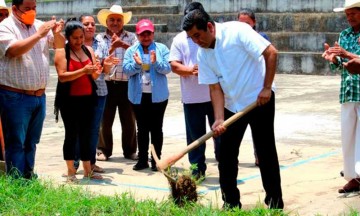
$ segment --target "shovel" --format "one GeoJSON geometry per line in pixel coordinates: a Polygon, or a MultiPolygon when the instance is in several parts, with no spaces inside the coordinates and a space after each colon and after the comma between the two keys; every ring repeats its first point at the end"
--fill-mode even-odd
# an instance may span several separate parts
{"type": "MultiPolygon", "coordinates": [[[[153,145],[150,146],[151,152],[156,163],[156,165],[159,171],[163,173],[169,180],[174,182],[176,180],[175,179],[165,172],[165,169],[176,163],[179,160],[187,153],[203,144],[206,141],[212,137],[213,137],[214,133],[213,131],[210,131],[190,144],[185,148],[178,153],[175,154],[167,158],[166,158],[159,160],[157,156],[153,145]]],[[[253,102],[242,110],[236,113],[225,121],[224,121],[223,125],[225,128],[229,126],[243,116],[253,109],[257,106],[257,102],[253,102]]]]}

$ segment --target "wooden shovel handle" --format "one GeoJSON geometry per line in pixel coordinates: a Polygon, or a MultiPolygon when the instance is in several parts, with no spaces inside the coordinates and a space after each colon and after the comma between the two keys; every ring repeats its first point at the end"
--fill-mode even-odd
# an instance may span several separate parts
{"type": "MultiPolygon", "coordinates": [[[[224,127],[228,127],[229,126],[247,113],[253,109],[257,106],[257,102],[253,102],[242,110],[236,113],[232,116],[226,120],[224,121],[223,125],[224,127]]],[[[214,133],[213,131],[209,131],[209,132],[194,141],[181,151],[181,154],[185,155],[186,154],[192,150],[198,147],[206,141],[212,137],[213,137],[214,133]]]]}

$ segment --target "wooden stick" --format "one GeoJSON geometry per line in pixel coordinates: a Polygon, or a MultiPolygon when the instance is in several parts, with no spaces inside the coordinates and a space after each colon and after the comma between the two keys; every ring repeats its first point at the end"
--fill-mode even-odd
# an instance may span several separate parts
{"type": "MultiPolygon", "coordinates": [[[[212,137],[213,137],[214,133],[213,131],[210,131],[187,146],[178,153],[168,157],[160,160],[157,162],[157,166],[159,170],[164,170],[172,165],[182,158],[187,153],[203,144],[206,141],[212,137]]],[[[236,113],[225,121],[224,120],[223,126],[226,127],[230,126],[233,123],[253,109],[257,106],[256,102],[253,102],[253,103],[244,108],[243,110],[236,113]]]]}

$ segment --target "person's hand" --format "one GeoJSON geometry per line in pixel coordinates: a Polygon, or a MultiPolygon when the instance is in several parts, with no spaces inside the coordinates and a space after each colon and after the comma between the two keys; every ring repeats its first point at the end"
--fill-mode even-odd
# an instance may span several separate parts
{"type": "Polygon", "coordinates": [[[260,106],[264,105],[269,102],[272,94],[272,92],[271,88],[266,88],[264,87],[260,92],[257,99],[257,105],[260,106]]]}
{"type": "Polygon", "coordinates": [[[82,68],[83,72],[86,74],[91,74],[98,71],[98,64],[100,63],[96,63],[94,66],[91,62],[89,63],[82,68]]]}
{"type": "Polygon", "coordinates": [[[118,64],[120,62],[119,58],[115,57],[113,53],[112,55],[107,56],[104,60],[103,64],[105,65],[103,66],[109,66],[111,67],[118,64]]]}
{"type": "Polygon", "coordinates": [[[96,62],[94,66],[97,70],[96,71],[95,73],[100,74],[102,73],[103,69],[103,67],[100,62],[96,62]]]}
{"type": "Polygon", "coordinates": [[[150,63],[153,64],[156,62],[156,53],[153,49],[151,52],[150,50],[150,63]]]}
{"type": "Polygon", "coordinates": [[[142,60],[140,56],[139,56],[137,52],[135,52],[135,54],[133,56],[134,59],[137,64],[141,65],[142,64],[142,60]]]}
{"type": "Polygon", "coordinates": [[[354,58],[347,62],[344,62],[343,65],[348,71],[349,73],[356,74],[360,74],[360,58],[354,58]]]}
{"type": "Polygon", "coordinates": [[[37,32],[41,38],[46,36],[50,30],[52,30],[54,28],[56,21],[57,20],[49,20],[51,21],[44,22],[37,31],[37,32]]]}
{"type": "Polygon", "coordinates": [[[198,76],[198,64],[195,64],[192,69],[192,75],[198,76]]]}
{"type": "Polygon", "coordinates": [[[214,131],[214,137],[217,137],[224,133],[226,131],[226,127],[223,126],[224,120],[222,119],[217,119],[219,120],[215,120],[215,121],[212,126],[212,128],[211,126],[213,133],[214,131]]]}
{"type": "Polygon", "coordinates": [[[326,43],[324,44],[324,48],[325,50],[321,57],[325,58],[328,61],[336,64],[338,63],[336,57],[337,56],[344,58],[346,58],[349,56],[349,52],[348,52],[344,49],[336,42],[335,43],[333,47],[331,47],[326,43]]]}
{"type": "Polygon", "coordinates": [[[114,52],[116,48],[122,48],[126,49],[130,46],[118,37],[118,35],[114,33],[111,39],[111,45],[109,50],[109,54],[113,54],[111,53],[114,52]]]}
{"type": "Polygon", "coordinates": [[[333,47],[329,47],[329,49],[327,51],[328,53],[333,54],[340,57],[344,58],[348,58],[349,56],[349,52],[347,51],[338,44],[338,42],[335,42],[334,46],[333,47]]]}
{"type": "Polygon", "coordinates": [[[53,26],[52,31],[54,35],[61,33],[62,29],[63,31],[64,25],[64,21],[65,20],[61,19],[58,21],[56,21],[56,17],[54,16],[51,17],[52,21],[55,21],[55,25],[53,26]]]}

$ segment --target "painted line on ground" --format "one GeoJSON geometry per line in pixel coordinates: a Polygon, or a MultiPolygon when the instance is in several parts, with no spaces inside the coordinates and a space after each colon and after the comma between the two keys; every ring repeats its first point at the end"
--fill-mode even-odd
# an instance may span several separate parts
{"type": "MultiPolygon", "coordinates": [[[[101,185],[117,186],[128,187],[151,190],[162,191],[168,192],[170,190],[169,188],[159,187],[149,186],[136,184],[122,183],[112,181],[102,180],[91,180],[94,183],[101,185]]],[[[280,166],[280,170],[285,170],[305,164],[318,160],[326,158],[339,154],[341,150],[337,150],[335,151],[334,151],[323,154],[316,156],[303,160],[301,160],[285,166],[280,166]]],[[[256,175],[251,175],[247,177],[237,180],[238,185],[250,180],[261,177],[260,176],[260,174],[254,174],[256,175]]],[[[220,189],[220,186],[210,186],[212,187],[207,187],[207,189],[198,191],[199,194],[206,194],[211,191],[218,190],[220,189]]],[[[84,183],[84,185],[86,184],[85,180],[81,180],[80,183],[84,183]]],[[[160,171],[159,174],[161,175],[160,171]]]]}

